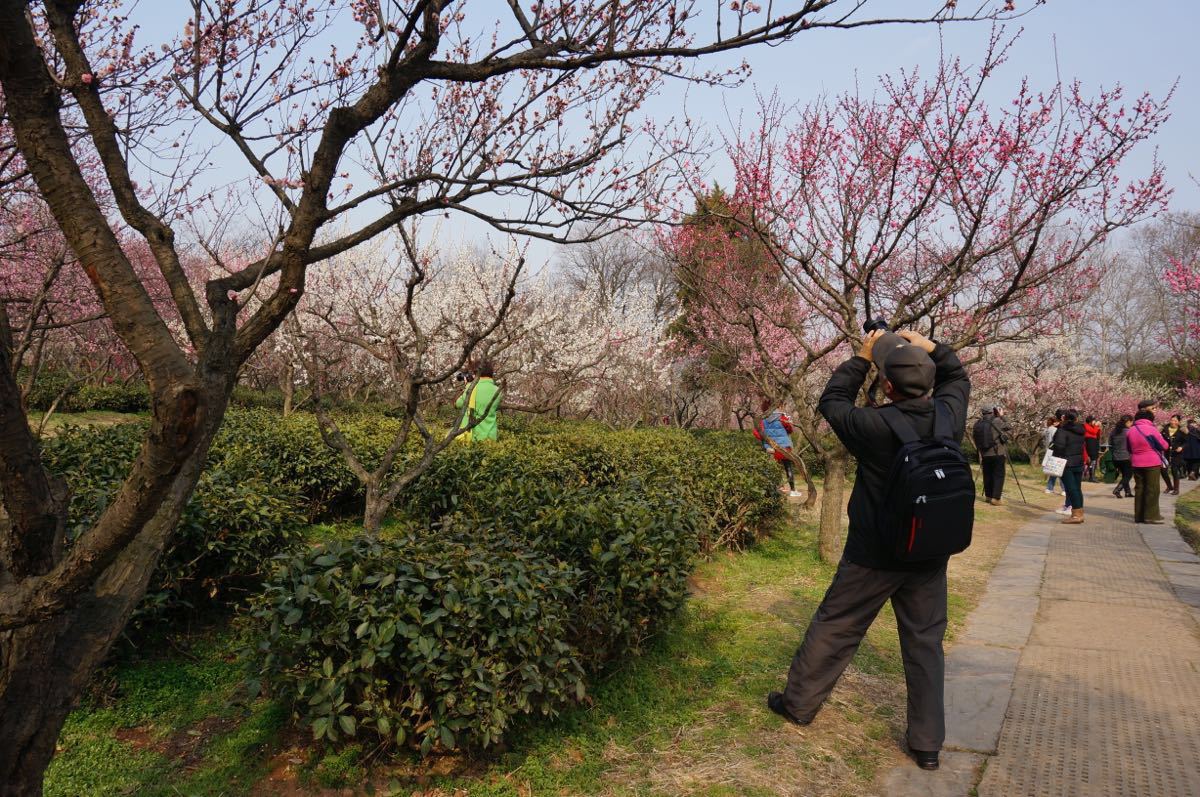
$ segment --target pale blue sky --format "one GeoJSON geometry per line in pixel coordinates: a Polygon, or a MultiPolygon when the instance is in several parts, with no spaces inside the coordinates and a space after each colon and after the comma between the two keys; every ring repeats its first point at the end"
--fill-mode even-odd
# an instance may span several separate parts
{"type": "MultiPolygon", "coordinates": [[[[1124,0],[1051,0],[1006,28],[1006,34],[1021,33],[1005,66],[992,78],[985,96],[1000,101],[1010,99],[1021,79],[1028,75],[1034,88],[1051,87],[1058,71],[1065,82],[1078,78],[1088,93],[1120,83],[1131,98],[1147,91],[1161,98],[1177,83],[1171,106],[1172,115],[1152,146],[1144,147],[1129,160],[1130,175],[1147,173],[1155,147],[1165,167],[1168,183],[1176,190],[1170,207],[1179,210],[1200,210],[1200,72],[1200,4],[1190,0],[1152,0],[1135,4],[1124,0]]],[[[654,106],[663,113],[680,113],[685,106],[690,117],[707,120],[717,140],[743,112],[750,120],[759,105],[755,95],[776,92],[788,103],[804,104],[825,94],[836,94],[855,88],[871,91],[881,75],[919,67],[927,74],[936,67],[940,47],[970,64],[980,60],[992,32],[988,23],[941,26],[890,26],[849,31],[810,31],[778,47],[748,49],[710,63],[734,65],[744,58],[754,70],[750,81],[738,89],[711,89],[675,84],[654,106]]],[[[711,164],[714,179],[729,175],[726,159],[718,152],[711,164]]],[[[905,0],[878,0],[877,9],[899,8],[905,0]]],[[[1029,5],[1029,0],[1020,0],[1018,8],[1029,5]]],[[[546,246],[543,256],[553,256],[546,246]]]]}
{"type": "MultiPolygon", "coordinates": [[[[1132,97],[1148,91],[1161,98],[1179,81],[1171,106],[1172,116],[1156,141],[1170,183],[1176,190],[1173,208],[1200,209],[1200,189],[1190,176],[1200,177],[1200,4],[1190,0],[1161,0],[1136,3],[1114,0],[1052,0],[1007,27],[1007,33],[1022,32],[1007,64],[993,77],[987,97],[1008,98],[1026,74],[1035,88],[1053,85],[1057,68],[1065,82],[1078,77],[1088,91],[1121,83],[1132,97]]],[[[878,76],[920,66],[927,73],[936,66],[942,35],[946,52],[970,63],[980,60],[992,30],[985,23],[937,26],[883,27],[850,31],[819,31],[807,33],[782,46],[741,52],[755,70],[750,84],[735,90],[690,90],[687,102],[691,114],[707,117],[727,130],[727,117],[744,110],[751,115],[756,107],[755,91],[766,94],[776,91],[789,102],[804,103],[823,95],[841,93],[858,85],[866,91],[876,85],[878,76]]],[[[1152,152],[1148,147],[1130,165],[1145,172],[1152,152]]],[[[903,5],[902,0],[881,0],[879,8],[903,5]]]]}
{"type": "MultiPolygon", "coordinates": [[[[1023,31],[1005,67],[992,78],[987,96],[999,102],[1009,99],[1020,80],[1028,74],[1035,89],[1053,85],[1057,69],[1064,80],[1080,79],[1089,93],[1121,82],[1131,97],[1147,91],[1161,97],[1178,81],[1170,118],[1155,142],[1170,184],[1175,190],[1172,209],[1200,211],[1200,153],[1200,5],[1193,0],[1050,0],[1008,27],[1007,34],[1023,31]]],[[[749,82],[737,89],[718,89],[674,82],[649,110],[660,117],[687,114],[705,126],[715,143],[742,113],[751,119],[757,107],[756,95],[777,92],[785,102],[803,104],[825,94],[835,94],[852,89],[856,82],[863,91],[871,91],[881,75],[918,67],[928,74],[936,65],[940,47],[970,63],[978,62],[992,32],[986,22],[942,26],[888,26],[847,31],[809,31],[780,46],[752,48],[705,62],[711,68],[748,61],[754,71],[749,82]]],[[[183,20],[158,1],[139,5],[151,38],[175,29],[183,20]]],[[[865,10],[873,15],[910,12],[916,0],[872,0],[865,10]]],[[[451,227],[473,243],[482,241],[487,228],[468,219],[451,227]]],[[[531,265],[538,266],[555,257],[555,246],[536,241],[531,247],[531,265]]],[[[1130,174],[1145,174],[1153,151],[1147,146],[1130,160],[1130,174]]],[[[718,151],[711,161],[712,177],[728,182],[728,166],[718,151]]],[[[241,158],[224,146],[212,155],[217,163],[241,158]]],[[[1018,0],[1018,8],[1027,7],[1033,0],[1018,0]]],[[[234,171],[244,173],[244,165],[238,162],[234,171]]]]}

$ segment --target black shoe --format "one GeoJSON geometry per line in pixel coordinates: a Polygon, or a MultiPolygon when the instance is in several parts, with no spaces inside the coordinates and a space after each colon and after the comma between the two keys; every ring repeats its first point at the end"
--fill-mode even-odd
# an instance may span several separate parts
{"type": "Polygon", "coordinates": [[[1118,498],[1118,499],[1122,497],[1121,492],[1119,487],[1115,489],[1114,489],[1112,493],[1114,497],[1118,498]]]}
{"type": "Polygon", "coordinates": [[[767,696],[767,705],[769,709],[789,722],[801,726],[807,726],[810,721],[803,721],[796,718],[787,710],[784,704],[784,696],[782,692],[772,691],[767,696]]]}
{"type": "Polygon", "coordinates": [[[935,770],[939,769],[939,751],[925,751],[911,750],[912,756],[919,767],[924,770],[935,770]]]}

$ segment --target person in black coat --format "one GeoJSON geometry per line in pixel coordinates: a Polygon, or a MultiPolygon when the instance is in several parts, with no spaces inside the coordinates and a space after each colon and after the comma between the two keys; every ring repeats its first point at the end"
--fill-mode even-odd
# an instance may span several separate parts
{"type": "Polygon", "coordinates": [[[947,620],[946,558],[911,563],[897,559],[877,517],[886,492],[888,474],[901,444],[877,408],[855,406],[874,358],[890,400],[907,418],[922,439],[933,435],[934,405],[929,392],[948,411],[955,440],[960,442],[965,431],[970,384],[965,370],[953,350],[911,331],[869,334],[858,355],[841,364],[831,376],[817,407],[857,462],[856,478],[848,506],[849,533],[836,574],[793,660],[784,692],[771,692],[767,699],[769,709],[798,725],[810,722],[825,701],[883,604],[890,599],[896,616],[908,690],[908,745],[921,768],[936,769],[945,733],[943,639],[947,620]]]}
{"type": "Polygon", "coordinates": [[[1083,471],[1085,443],[1085,429],[1078,421],[1078,413],[1073,410],[1067,410],[1051,444],[1051,449],[1055,456],[1068,460],[1063,475],[1063,482],[1071,512],[1070,516],[1062,521],[1065,524],[1079,524],[1084,522],[1083,499],[1081,486],[1083,471]]]}
{"type": "Polygon", "coordinates": [[[1187,434],[1185,439],[1183,455],[1188,479],[1193,481],[1200,478],[1200,428],[1195,419],[1188,419],[1187,424],[1187,434]]]}
{"type": "Polygon", "coordinates": [[[1122,416],[1114,425],[1114,429],[1110,437],[1109,443],[1111,455],[1121,477],[1119,483],[1114,487],[1113,494],[1116,498],[1133,497],[1133,492],[1130,486],[1133,471],[1128,441],[1128,434],[1133,422],[1133,416],[1127,414],[1122,416]]]}
{"type": "Polygon", "coordinates": [[[1162,474],[1167,486],[1167,492],[1178,496],[1180,481],[1185,471],[1184,451],[1187,433],[1182,423],[1182,417],[1176,414],[1171,416],[1168,423],[1161,428],[1161,434],[1168,444],[1168,468],[1162,469],[1162,474]]]}

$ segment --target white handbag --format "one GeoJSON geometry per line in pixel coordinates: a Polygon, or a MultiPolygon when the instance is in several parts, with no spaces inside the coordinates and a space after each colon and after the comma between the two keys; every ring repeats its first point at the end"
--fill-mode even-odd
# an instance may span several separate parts
{"type": "Polygon", "coordinates": [[[1067,464],[1067,460],[1053,455],[1052,451],[1048,449],[1046,452],[1042,462],[1042,469],[1045,474],[1051,476],[1061,477],[1067,464]]]}

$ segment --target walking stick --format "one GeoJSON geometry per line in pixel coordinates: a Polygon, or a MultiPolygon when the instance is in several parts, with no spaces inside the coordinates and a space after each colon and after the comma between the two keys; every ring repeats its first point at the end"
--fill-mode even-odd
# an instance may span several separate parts
{"type": "Polygon", "coordinates": [[[1010,458],[1008,461],[1015,481],[1018,487],[1022,500],[1028,506],[1028,502],[1023,492],[1023,488],[1021,484],[1013,463],[1010,458]]]}

